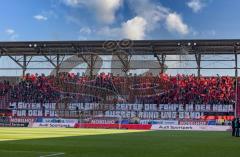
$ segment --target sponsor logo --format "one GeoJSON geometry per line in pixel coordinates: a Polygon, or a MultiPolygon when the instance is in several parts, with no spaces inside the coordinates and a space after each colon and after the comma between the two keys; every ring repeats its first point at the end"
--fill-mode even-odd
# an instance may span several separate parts
{"type": "Polygon", "coordinates": [[[201,131],[227,131],[231,129],[231,127],[229,126],[218,126],[202,125],[165,125],[155,124],[157,125],[152,125],[151,131],[152,130],[184,130],[201,131]]]}
{"type": "Polygon", "coordinates": [[[31,127],[39,127],[54,128],[65,128],[74,127],[75,123],[33,123],[33,126],[31,127]]]}

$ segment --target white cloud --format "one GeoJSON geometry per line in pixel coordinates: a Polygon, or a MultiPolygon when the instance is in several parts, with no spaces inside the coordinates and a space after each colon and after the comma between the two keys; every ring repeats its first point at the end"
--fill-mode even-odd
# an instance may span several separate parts
{"type": "Polygon", "coordinates": [[[164,7],[163,6],[159,4],[155,4],[153,3],[149,0],[142,0],[140,1],[132,0],[127,1],[129,2],[131,8],[137,15],[138,16],[143,17],[147,22],[147,31],[151,31],[155,29],[157,27],[159,27],[159,22],[163,21],[166,17],[170,10],[168,8],[164,7]],[[137,2],[137,6],[136,4],[137,2]]]}
{"type": "Polygon", "coordinates": [[[96,12],[100,19],[104,21],[103,22],[107,23],[111,23],[114,22],[115,18],[115,14],[117,10],[118,10],[122,3],[122,0],[101,0],[103,1],[97,0],[92,0],[94,1],[93,6],[95,5],[96,12]]]}
{"type": "MultiPolygon", "coordinates": [[[[122,22],[120,26],[115,27],[111,27],[109,24],[113,23],[116,18],[116,13],[123,3],[124,0],[61,0],[66,5],[72,7],[81,8],[86,7],[95,13],[98,19],[99,19],[107,25],[102,25],[95,31],[99,37],[114,38],[114,39],[125,38],[134,39],[138,40],[146,38],[148,34],[160,28],[162,26],[167,28],[165,29],[171,32],[175,32],[182,35],[186,35],[190,32],[189,27],[183,20],[181,16],[170,9],[161,5],[159,2],[151,0],[130,0],[126,1],[131,10],[135,15],[135,17],[122,22]]],[[[71,21],[81,26],[81,20],[72,16],[68,16],[67,21],[71,21]]],[[[92,31],[85,28],[80,29],[80,33],[88,34],[92,31]]]]}
{"type": "Polygon", "coordinates": [[[13,35],[15,32],[15,30],[8,28],[10,29],[6,29],[5,32],[7,35],[13,35]]]}
{"type": "Polygon", "coordinates": [[[136,40],[140,40],[145,38],[145,35],[147,23],[145,19],[141,17],[137,17],[139,16],[132,18],[134,19],[129,20],[126,22],[122,24],[122,29],[123,37],[129,39],[136,40]]]}
{"type": "Polygon", "coordinates": [[[101,21],[101,22],[109,24],[114,22],[115,18],[116,11],[117,11],[122,4],[123,0],[90,0],[86,1],[82,0],[63,0],[63,2],[67,5],[71,7],[79,7],[84,5],[85,6],[89,8],[93,11],[94,11],[96,15],[101,21]]]}
{"type": "Polygon", "coordinates": [[[82,34],[87,34],[88,35],[92,33],[92,30],[88,27],[82,27],[79,32],[82,34]]]}
{"type": "Polygon", "coordinates": [[[187,24],[186,26],[185,22],[184,24],[180,15],[176,13],[171,13],[167,16],[166,21],[167,29],[171,32],[176,32],[180,34],[185,35],[189,33],[189,28],[187,24]]]}
{"type": "Polygon", "coordinates": [[[108,26],[106,26],[97,31],[97,35],[100,35],[102,39],[103,38],[105,37],[108,39],[120,39],[124,38],[125,39],[140,40],[144,39],[146,35],[146,29],[147,23],[145,19],[141,17],[137,16],[133,18],[128,20],[128,21],[122,23],[120,27],[111,28],[108,26]]]}
{"type": "Polygon", "coordinates": [[[122,38],[136,40],[141,40],[145,38],[146,34],[146,29],[147,23],[145,19],[141,17],[137,16],[127,21],[122,23],[121,26],[121,27],[112,28],[108,27],[109,26],[104,27],[97,32],[99,34],[97,35],[103,36],[109,39],[109,38],[114,39],[118,39],[122,38]]]}
{"type": "Polygon", "coordinates": [[[46,21],[48,18],[47,17],[40,14],[36,15],[33,17],[33,18],[40,21],[46,21]]]}
{"type": "Polygon", "coordinates": [[[205,6],[202,0],[189,0],[191,1],[187,2],[187,6],[193,10],[193,12],[197,13],[198,12],[205,6]]]}
{"type": "Polygon", "coordinates": [[[133,0],[129,0],[129,3],[133,11],[139,16],[145,19],[146,23],[147,21],[145,33],[147,33],[155,30],[155,29],[160,27],[162,23],[167,23],[163,26],[166,26],[166,29],[171,32],[176,32],[182,35],[185,35],[189,33],[189,28],[187,24],[186,25],[180,15],[172,11],[168,8],[163,6],[159,3],[154,3],[150,0],[143,0],[139,1],[133,0]],[[135,4],[137,3],[138,5],[135,4]]]}

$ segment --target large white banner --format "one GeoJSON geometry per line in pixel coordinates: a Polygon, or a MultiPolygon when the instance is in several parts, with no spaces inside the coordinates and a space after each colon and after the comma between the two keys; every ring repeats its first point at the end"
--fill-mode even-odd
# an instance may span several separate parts
{"type": "Polygon", "coordinates": [[[231,130],[231,126],[225,126],[209,125],[167,125],[155,124],[157,125],[152,125],[151,130],[178,130],[195,131],[226,131],[231,130]]]}
{"type": "Polygon", "coordinates": [[[140,120],[140,124],[150,124],[148,123],[153,124],[169,125],[178,125],[178,121],[176,120],[140,120]]]}
{"type": "Polygon", "coordinates": [[[79,111],[84,112],[84,115],[89,116],[97,116],[116,117],[120,117],[129,119],[133,118],[138,117],[145,120],[147,119],[151,120],[156,119],[165,119],[163,120],[172,119],[199,119],[207,113],[229,113],[229,112],[233,114],[234,110],[234,104],[212,104],[214,105],[206,104],[184,104],[186,105],[180,104],[105,104],[104,107],[98,103],[70,103],[66,105],[66,108],[62,109],[58,109],[58,103],[34,103],[14,102],[9,105],[12,110],[12,116],[17,117],[31,117],[33,118],[38,117],[53,118],[58,117],[79,118],[79,111]]]}
{"type": "Polygon", "coordinates": [[[73,128],[75,125],[75,123],[33,123],[32,127],[41,128],[73,128]]]}

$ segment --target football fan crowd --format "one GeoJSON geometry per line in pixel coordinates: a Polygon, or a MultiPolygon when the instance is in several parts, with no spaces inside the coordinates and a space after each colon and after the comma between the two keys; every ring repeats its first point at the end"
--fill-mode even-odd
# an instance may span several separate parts
{"type": "MultiPolygon", "coordinates": [[[[189,103],[194,104],[216,104],[220,103],[225,104],[230,104],[235,98],[235,79],[227,76],[219,77],[197,77],[193,75],[184,75],[170,76],[166,74],[159,74],[159,76],[153,76],[150,74],[146,76],[131,76],[127,77],[119,76],[113,76],[110,74],[101,73],[93,78],[72,73],[61,73],[57,76],[48,76],[35,74],[33,75],[27,74],[20,82],[13,84],[6,81],[0,83],[0,99],[7,95],[11,102],[56,102],[63,97],[70,97],[76,100],[82,101],[85,99],[79,99],[85,97],[93,97],[88,101],[99,101],[97,97],[101,97],[105,100],[107,96],[115,98],[123,95],[125,100],[130,103],[154,103],[161,104],[159,103],[168,104],[181,103],[185,104],[189,103]]],[[[119,101],[117,98],[114,102],[119,101]]]]}

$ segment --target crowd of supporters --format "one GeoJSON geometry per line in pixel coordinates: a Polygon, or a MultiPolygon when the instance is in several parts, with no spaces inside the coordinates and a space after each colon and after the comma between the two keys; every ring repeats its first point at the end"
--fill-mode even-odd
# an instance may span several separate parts
{"type": "Polygon", "coordinates": [[[11,87],[9,82],[7,81],[3,81],[5,82],[0,82],[0,97],[1,97],[7,94],[10,88],[11,87]]]}
{"type": "Polygon", "coordinates": [[[85,101],[84,97],[95,101],[106,100],[107,97],[114,98],[115,102],[119,101],[119,97],[130,103],[162,103],[166,104],[171,103],[181,103],[185,104],[189,103],[202,104],[215,104],[222,103],[226,104],[231,103],[235,98],[235,79],[227,76],[219,77],[197,77],[193,75],[184,75],[170,76],[166,74],[159,74],[159,76],[153,76],[150,74],[146,76],[114,76],[110,74],[106,74],[102,73],[97,76],[92,77],[84,76],[80,76],[79,74],[69,73],[61,73],[57,76],[48,76],[35,74],[33,75],[27,74],[20,82],[13,84],[6,81],[0,83],[0,96],[4,96],[9,95],[10,101],[15,102],[21,101],[24,102],[56,102],[63,98],[71,98],[76,101],[85,101]]]}

